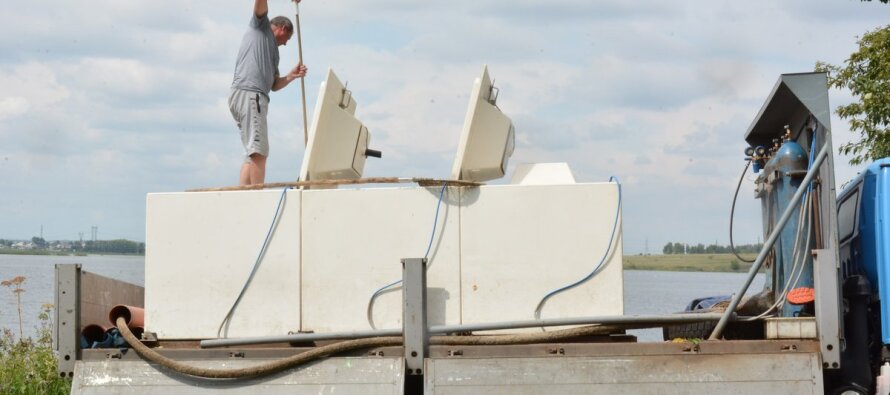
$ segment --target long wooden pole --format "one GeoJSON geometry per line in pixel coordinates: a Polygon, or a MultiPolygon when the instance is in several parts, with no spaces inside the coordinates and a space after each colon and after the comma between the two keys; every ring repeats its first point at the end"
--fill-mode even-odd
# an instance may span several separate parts
{"type": "Polygon", "coordinates": [[[375,178],[351,179],[327,180],[305,181],[272,183],[225,187],[190,189],[185,192],[209,192],[232,191],[257,190],[273,188],[294,187],[329,186],[344,185],[369,184],[417,183],[421,186],[441,186],[443,185],[473,187],[483,185],[483,184],[470,181],[450,180],[446,180],[426,178],[418,178],[379,177],[375,178]]]}
{"type": "MultiPolygon", "coordinates": [[[[305,77],[301,77],[301,87],[302,109],[302,114],[304,130],[304,146],[308,146],[308,127],[306,103],[305,77]]],[[[303,64],[302,42],[301,37],[301,30],[299,6],[299,1],[294,1],[296,9],[296,15],[295,17],[299,56],[299,63],[303,64]]]]}

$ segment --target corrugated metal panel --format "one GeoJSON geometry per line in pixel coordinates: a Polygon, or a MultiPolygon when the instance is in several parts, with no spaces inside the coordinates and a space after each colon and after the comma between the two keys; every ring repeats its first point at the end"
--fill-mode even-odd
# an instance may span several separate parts
{"type": "MultiPolygon", "coordinates": [[[[97,361],[78,361],[75,370],[75,378],[72,384],[72,395],[137,394],[201,394],[214,393],[297,394],[307,393],[318,394],[355,394],[359,395],[374,394],[401,394],[404,386],[403,360],[399,358],[331,358],[294,370],[289,370],[269,377],[240,381],[199,379],[182,376],[141,361],[122,361],[113,359],[97,361]]],[[[262,360],[207,360],[191,362],[197,366],[220,368],[237,368],[262,363],[262,360]]]]}
{"type": "Polygon", "coordinates": [[[466,358],[434,359],[427,360],[426,394],[483,394],[496,393],[525,394],[554,393],[591,394],[595,393],[674,394],[754,393],[761,394],[821,394],[823,385],[819,357],[817,353],[789,353],[779,354],[638,356],[610,357],[519,358],[477,359],[466,358]]]}
{"type": "Polygon", "coordinates": [[[144,307],[144,287],[128,283],[122,281],[83,271],[81,275],[81,290],[80,294],[81,324],[85,326],[91,324],[99,324],[110,327],[109,313],[112,307],[119,304],[140,307],[144,307]]]}

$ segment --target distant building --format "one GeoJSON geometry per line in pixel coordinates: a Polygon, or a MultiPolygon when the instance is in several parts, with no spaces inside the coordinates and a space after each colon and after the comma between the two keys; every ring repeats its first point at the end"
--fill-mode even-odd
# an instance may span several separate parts
{"type": "Polygon", "coordinates": [[[17,249],[23,250],[28,249],[33,249],[37,247],[30,241],[26,242],[24,241],[20,241],[15,243],[12,246],[12,248],[17,249]]]}

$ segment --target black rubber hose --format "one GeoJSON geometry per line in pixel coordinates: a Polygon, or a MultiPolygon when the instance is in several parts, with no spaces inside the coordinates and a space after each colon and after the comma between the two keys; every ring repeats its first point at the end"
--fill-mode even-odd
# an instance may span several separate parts
{"type": "Polygon", "coordinates": [[[375,347],[394,346],[402,344],[402,337],[386,337],[368,338],[346,341],[315,348],[299,354],[260,365],[242,368],[230,369],[209,369],[189,365],[164,356],[144,345],[128,328],[124,319],[120,316],[116,322],[118,329],[130,346],[141,356],[150,361],[182,374],[199,377],[219,379],[252,378],[271,374],[330,355],[356,349],[375,347]]]}
{"type": "MultiPolygon", "coordinates": [[[[183,363],[162,355],[143,344],[129,329],[124,318],[120,317],[115,321],[118,329],[130,346],[141,356],[147,360],[184,375],[216,379],[235,379],[260,377],[275,373],[335,354],[358,349],[393,346],[402,346],[403,338],[399,336],[367,338],[345,341],[318,347],[299,354],[260,365],[233,369],[212,369],[193,366],[183,363]]],[[[605,335],[623,330],[662,327],[658,322],[651,324],[607,325],[594,325],[540,333],[508,335],[480,336],[435,336],[430,339],[431,345],[499,345],[541,343],[582,336],[605,335]]]]}
{"type": "Polygon", "coordinates": [[[734,245],[733,238],[733,228],[734,212],[736,204],[738,194],[740,190],[741,185],[745,175],[751,163],[751,160],[748,160],[739,179],[735,193],[733,198],[730,216],[729,229],[729,238],[731,251],[737,258],[743,262],[748,263],[752,263],[756,260],[748,260],[741,257],[737,252],[734,245]]]}

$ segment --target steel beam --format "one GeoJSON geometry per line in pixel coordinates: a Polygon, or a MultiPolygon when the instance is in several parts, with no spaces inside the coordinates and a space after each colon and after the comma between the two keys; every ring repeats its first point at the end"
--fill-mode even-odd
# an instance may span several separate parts
{"type": "Polygon", "coordinates": [[[841,336],[840,332],[841,318],[839,312],[839,301],[841,297],[837,279],[839,270],[836,257],[837,253],[831,250],[813,250],[814,282],[816,291],[815,309],[817,325],[817,332],[821,347],[823,367],[829,369],[836,369],[840,367],[841,336]]]}
{"type": "Polygon", "coordinates": [[[424,360],[429,351],[429,329],[427,323],[426,300],[426,258],[421,258],[402,259],[403,271],[403,319],[404,349],[407,375],[422,375],[424,368],[424,360]]]}
{"type": "MultiPolygon", "coordinates": [[[[486,323],[454,325],[438,325],[429,327],[428,333],[435,335],[441,335],[479,331],[530,328],[538,328],[573,325],[623,325],[632,326],[639,330],[639,325],[648,325],[655,328],[670,324],[677,324],[716,321],[722,317],[723,313],[679,313],[681,314],[651,315],[602,316],[577,317],[486,323]]],[[[203,348],[226,347],[263,344],[301,342],[350,339],[367,337],[398,336],[402,334],[402,329],[383,329],[377,330],[325,333],[306,333],[287,335],[221,339],[202,340],[199,345],[203,348]]],[[[738,318],[733,315],[733,319],[738,318]]]]}
{"type": "Polygon", "coordinates": [[[56,281],[55,292],[55,315],[54,348],[58,354],[58,371],[61,377],[74,377],[75,363],[80,357],[80,282],[81,264],[56,264],[55,269],[55,277],[56,281]]]}

